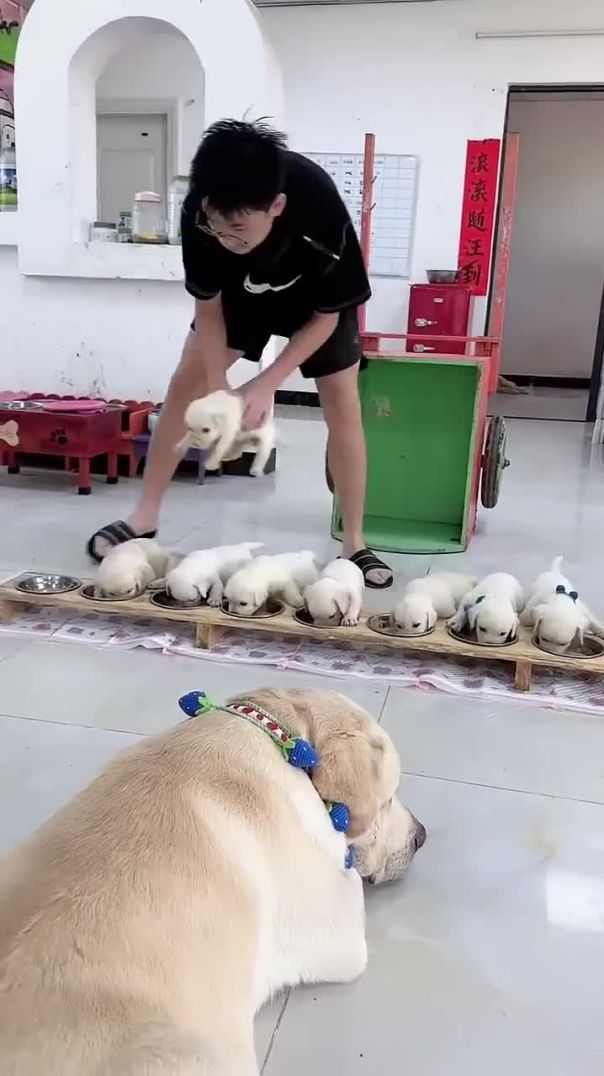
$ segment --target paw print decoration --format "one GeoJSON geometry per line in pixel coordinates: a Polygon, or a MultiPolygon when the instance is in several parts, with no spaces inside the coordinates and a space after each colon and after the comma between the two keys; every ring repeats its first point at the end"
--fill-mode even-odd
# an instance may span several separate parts
{"type": "Polygon", "coordinates": [[[68,442],[68,438],[65,429],[61,428],[56,428],[58,429],[53,430],[50,436],[50,439],[53,444],[62,445],[66,445],[68,442]]]}

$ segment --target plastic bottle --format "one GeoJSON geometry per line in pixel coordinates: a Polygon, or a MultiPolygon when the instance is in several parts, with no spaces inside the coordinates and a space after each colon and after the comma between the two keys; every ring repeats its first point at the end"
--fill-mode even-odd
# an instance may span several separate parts
{"type": "Polygon", "coordinates": [[[168,195],[168,240],[170,244],[177,245],[181,243],[181,221],[182,207],[189,188],[189,181],[187,176],[178,175],[174,177],[170,185],[168,195]]]}
{"type": "Polygon", "coordinates": [[[17,183],[16,160],[15,149],[11,148],[0,150],[0,212],[17,211],[17,183]]]}

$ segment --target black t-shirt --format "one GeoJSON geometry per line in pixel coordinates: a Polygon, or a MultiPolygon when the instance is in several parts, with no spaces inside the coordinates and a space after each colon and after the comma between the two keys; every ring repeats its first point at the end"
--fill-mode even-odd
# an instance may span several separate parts
{"type": "Polygon", "coordinates": [[[221,292],[225,309],[231,317],[240,316],[244,322],[262,323],[277,335],[287,335],[307,322],[314,312],[329,313],[357,307],[367,300],[371,293],[359,243],[347,210],[332,180],[317,164],[298,154],[286,151],[287,171],[284,189],[287,199],[285,211],[275,222],[266,241],[248,254],[233,254],[198,226],[204,215],[190,193],[184,204],[182,223],[182,246],[186,288],[197,300],[211,299],[221,292]]]}

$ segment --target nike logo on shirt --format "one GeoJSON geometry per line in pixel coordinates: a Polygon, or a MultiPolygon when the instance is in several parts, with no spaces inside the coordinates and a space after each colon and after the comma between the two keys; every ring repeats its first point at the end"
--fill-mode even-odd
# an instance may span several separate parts
{"type": "Polygon", "coordinates": [[[254,294],[263,294],[267,292],[281,292],[290,288],[296,284],[301,278],[301,274],[288,283],[281,285],[274,286],[268,283],[256,284],[252,282],[248,273],[243,285],[245,290],[249,293],[254,294]]]}

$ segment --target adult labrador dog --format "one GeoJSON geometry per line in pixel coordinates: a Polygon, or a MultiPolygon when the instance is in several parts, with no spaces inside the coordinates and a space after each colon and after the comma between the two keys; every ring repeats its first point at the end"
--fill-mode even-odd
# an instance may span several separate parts
{"type": "Polygon", "coordinates": [[[111,764],[90,786],[0,863],[0,1075],[10,1076],[258,1076],[254,1046],[254,1015],[281,988],[308,982],[347,982],[362,974],[367,962],[362,874],[377,883],[402,873],[425,838],[425,829],[396,799],[401,765],[389,737],[368,714],[342,696],[321,692],[264,689],[208,712],[130,750],[111,764]],[[311,744],[321,759],[308,771],[289,765],[284,744],[299,737],[311,744]],[[350,825],[347,834],[335,830],[329,810],[334,802],[347,806],[350,825]],[[358,869],[347,869],[347,844],[356,849],[358,869]]]}

